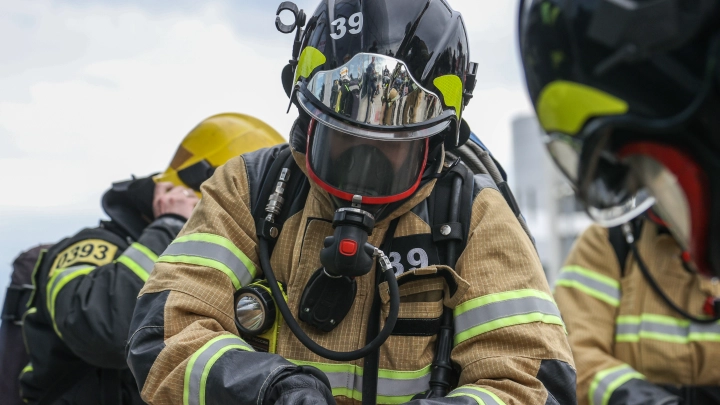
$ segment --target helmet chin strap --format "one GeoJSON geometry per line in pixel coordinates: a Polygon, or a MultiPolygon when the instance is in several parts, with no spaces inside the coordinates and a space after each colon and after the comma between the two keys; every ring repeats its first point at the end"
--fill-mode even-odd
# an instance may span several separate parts
{"type": "Polygon", "coordinates": [[[637,243],[633,234],[631,223],[625,223],[622,227],[626,240],[632,251],[634,259],[635,259],[644,277],[648,283],[660,298],[671,308],[683,317],[693,322],[701,324],[711,324],[720,320],[720,314],[715,314],[715,316],[711,318],[700,318],[690,314],[681,308],[667,296],[657,283],[653,276],[650,274],[649,270],[641,256],[637,247],[637,243]]]}

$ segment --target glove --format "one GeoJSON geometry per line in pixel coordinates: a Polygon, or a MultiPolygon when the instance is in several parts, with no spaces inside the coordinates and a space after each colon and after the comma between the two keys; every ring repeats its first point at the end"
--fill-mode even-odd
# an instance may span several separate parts
{"type": "Polygon", "coordinates": [[[301,366],[282,373],[273,382],[268,390],[262,405],[335,405],[336,403],[331,391],[329,382],[324,374],[319,370],[313,367],[307,366],[301,366]]]}

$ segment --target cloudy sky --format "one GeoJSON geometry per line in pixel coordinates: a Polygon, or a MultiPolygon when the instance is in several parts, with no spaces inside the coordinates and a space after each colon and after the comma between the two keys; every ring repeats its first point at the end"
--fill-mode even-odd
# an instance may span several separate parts
{"type": "MultiPolygon", "coordinates": [[[[4,288],[12,259],[22,250],[42,242],[53,242],[86,226],[94,226],[103,215],[98,201],[111,182],[164,170],[181,138],[202,119],[219,112],[236,111],[254,115],[273,125],[283,135],[289,131],[295,112],[286,115],[287,98],[279,82],[280,71],[290,57],[292,36],[279,34],[274,27],[275,10],[280,1],[238,0],[193,1],[189,0],[118,1],[50,0],[18,1],[0,0],[0,201],[0,287],[4,288]]],[[[510,168],[510,119],[532,111],[523,87],[516,43],[516,1],[480,2],[473,0],[449,0],[452,6],[463,13],[469,31],[471,59],[481,64],[475,96],[464,114],[474,130],[506,167],[510,168]]],[[[311,14],[317,0],[297,0],[297,4],[311,14]]]]}

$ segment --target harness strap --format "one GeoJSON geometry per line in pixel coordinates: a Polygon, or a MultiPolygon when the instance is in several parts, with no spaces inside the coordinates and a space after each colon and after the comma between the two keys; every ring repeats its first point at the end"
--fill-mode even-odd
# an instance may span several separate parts
{"type": "MultiPolygon", "coordinates": [[[[379,348],[364,358],[363,370],[362,401],[363,405],[375,405],[377,393],[379,362],[379,348]]],[[[366,344],[372,342],[378,334],[380,329],[380,317],[381,301],[379,293],[379,285],[384,281],[383,272],[378,264],[376,265],[375,278],[375,284],[373,301],[369,317],[366,338],[366,344]]],[[[389,226],[380,249],[388,253],[392,248],[392,243],[397,226],[399,222],[399,217],[390,222],[389,226]]],[[[397,324],[393,331],[393,335],[397,328],[397,324]]]]}
{"type": "Polygon", "coordinates": [[[34,291],[34,286],[30,284],[24,284],[20,285],[12,284],[7,288],[1,318],[3,322],[7,321],[19,326],[22,325],[22,318],[27,308],[27,305],[34,291]]]}
{"type": "Polygon", "coordinates": [[[255,218],[257,235],[269,241],[269,255],[271,255],[280,232],[285,222],[291,215],[300,210],[304,206],[310,187],[308,179],[300,171],[293,157],[289,145],[285,145],[275,158],[264,178],[262,186],[251,215],[255,218]],[[277,186],[278,177],[283,169],[288,169],[289,178],[285,185],[283,194],[285,202],[279,212],[272,223],[266,219],[266,205],[277,186]]]}

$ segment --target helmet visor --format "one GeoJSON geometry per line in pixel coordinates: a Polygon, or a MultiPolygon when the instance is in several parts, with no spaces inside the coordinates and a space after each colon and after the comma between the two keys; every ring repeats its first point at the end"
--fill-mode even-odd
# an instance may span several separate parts
{"type": "Polygon", "coordinates": [[[332,128],[320,122],[316,122],[315,129],[308,138],[308,155],[307,162],[309,175],[316,183],[334,196],[350,201],[357,195],[362,196],[362,204],[387,204],[401,200],[411,195],[418,187],[427,161],[428,139],[400,140],[383,140],[358,137],[332,128]]]}
{"type": "MultiPolygon", "coordinates": [[[[402,136],[422,137],[411,131],[407,131],[408,127],[427,127],[437,124],[456,113],[451,109],[445,111],[438,95],[424,88],[420,84],[409,72],[408,68],[402,61],[384,55],[361,53],[356,55],[345,64],[335,69],[316,73],[306,83],[301,94],[305,96],[298,99],[302,107],[317,119],[328,122],[324,115],[332,115],[351,123],[382,129],[403,129],[402,136]],[[311,102],[320,108],[307,105],[311,102]]],[[[392,132],[386,135],[391,137],[399,133],[392,132]]]]}
{"type": "Polygon", "coordinates": [[[556,164],[575,189],[579,198],[583,201],[591,218],[602,226],[611,227],[620,225],[643,213],[656,202],[641,179],[637,178],[625,163],[619,161],[603,147],[585,148],[590,154],[582,155],[584,140],[559,133],[551,133],[545,139],[547,149],[556,164]]]}

